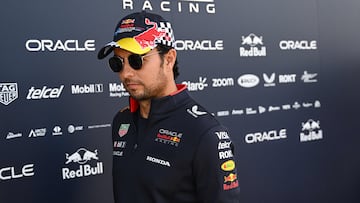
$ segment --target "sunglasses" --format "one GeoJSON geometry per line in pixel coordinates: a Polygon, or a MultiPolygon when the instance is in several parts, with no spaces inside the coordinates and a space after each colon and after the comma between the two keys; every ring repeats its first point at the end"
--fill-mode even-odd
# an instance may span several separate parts
{"type": "MultiPolygon", "coordinates": [[[[143,60],[145,57],[161,53],[160,51],[154,53],[145,55],[133,54],[129,55],[128,58],[129,65],[135,70],[137,70],[141,69],[143,62],[143,60]]],[[[114,55],[113,57],[109,58],[109,60],[108,62],[110,67],[113,71],[114,72],[119,72],[123,70],[124,58],[114,55]]]]}

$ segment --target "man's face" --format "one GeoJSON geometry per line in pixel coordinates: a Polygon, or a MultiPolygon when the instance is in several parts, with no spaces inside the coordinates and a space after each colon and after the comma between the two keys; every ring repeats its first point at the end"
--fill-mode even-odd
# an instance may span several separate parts
{"type": "Polygon", "coordinates": [[[165,92],[168,80],[164,69],[162,61],[159,54],[155,54],[159,51],[155,49],[147,53],[148,56],[144,57],[143,60],[142,67],[138,70],[133,69],[129,64],[128,60],[128,56],[132,54],[132,53],[125,50],[118,48],[114,48],[114,54],[124,59],[123,69],[119,73],[120,80],[122,81],[126,89],[134,99],[139,100],[137,101],[145,100],[167,96],[165,92]]]}

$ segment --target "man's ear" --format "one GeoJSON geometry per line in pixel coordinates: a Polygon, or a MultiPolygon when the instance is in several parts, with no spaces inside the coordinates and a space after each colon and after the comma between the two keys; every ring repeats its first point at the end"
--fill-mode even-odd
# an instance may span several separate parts
{"type": "Polygon", "coordinates": [[[171,70],[171,73],[173,68],[173,67],[175,63],[177,55],[177,53],[175,49],[171,49],[168,51],[169,52],[165,54],[164,61],[165,66],[171,70]]]}

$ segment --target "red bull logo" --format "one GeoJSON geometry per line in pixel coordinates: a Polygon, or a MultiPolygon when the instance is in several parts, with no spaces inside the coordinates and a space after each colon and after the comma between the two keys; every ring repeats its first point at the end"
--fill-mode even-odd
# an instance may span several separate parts
{"type": "Polygon", "coordinates": [[[75,164],[71,164],[72,166],[68,168],[69,167],[66,167],[62,168],[62,177],[65,181],[65,179],[70,179],[84,177],[90,176],[99,175],[104,173],[103,167],[103,163],[97,161],[95,167],[95,164],[86,164],[88,161],[93,160],[98,160],[98,153],[96,149],[94,152],[92,152],[84,148],[81,148],[77,150],[77,151],[70,155],[66,153],[66,157],[67,161],[66,160],[65,164],[70,164],[71,162],[81,164],[76,168],[73,167],[77,165],[75,164]]]}
{"type": "Polygon", "coordinates": [[[165,135],[158,133],[157,136],[157,138],[170,141],[174,142],[179,143],[181,139],[179,137],[173,136],[165,135]]]}
{"type": "Polygon", "coordinates": [[[223,188],[224,190],[228,190],[233,189],[239,187],[239,184],[237,179],[236,181],[232,182],[229,184],[223,184],[223,188]]]}
{"type": "Polygon", "coordinates": [[[90,151],[86,149],[82,148],[81,148],[74,153],[70,155],[66,153],[66,157],[67,161],[66,160],[65,164],[69,164],[71,162],[77,163],[84,164],[92,159],[98,160],[97,154],[98,154],[97,150],[96,150],[93,152],[90,151]]]}
{"type": "Polygon", "coordinates": [[[138,35],[133,38],[138,42],[142,49],[143,49],[147,47],[155,47],[155,40],[162,38],[162,37],[166,37],[166,32],[164,31],[159,31],[158,28],[157,23],[153,22],[152,22],[147,18],[145,18],[145,24],[148,25],[153,25],[152,27],[138,35]]]}
{"type": "Polygon", "coordinates": [[[170,130],[163,129],[159,129],[159,131],[156,136],[155,141],[166,144],[169,144],[177,147],[181,141],[181,138],[183,134],[181,133],[170,130]]]}
{"type": "Polygon", "coordinates": [[[227,176],[224,176],[224,183],[228,182],[232,182],[236,180],[237,178],[237,174],[231,173],[227,176]]]}

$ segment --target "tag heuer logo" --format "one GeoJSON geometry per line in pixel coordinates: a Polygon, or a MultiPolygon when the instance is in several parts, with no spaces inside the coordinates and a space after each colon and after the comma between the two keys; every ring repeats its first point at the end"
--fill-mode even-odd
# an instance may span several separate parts
{"type": "Polygon", "coordinates": [[[17,83],[0,83],[0,102],[5,105],[7,105],[11,103],[13,101],[18,98],[18,90],[17,83]]]}
{"type": "Polygon", "coordinates": [[[127,134],[128,130],[129,130],[130,124],[121,124],[118,132],[119,136],[122,137],[127,134]]]}

